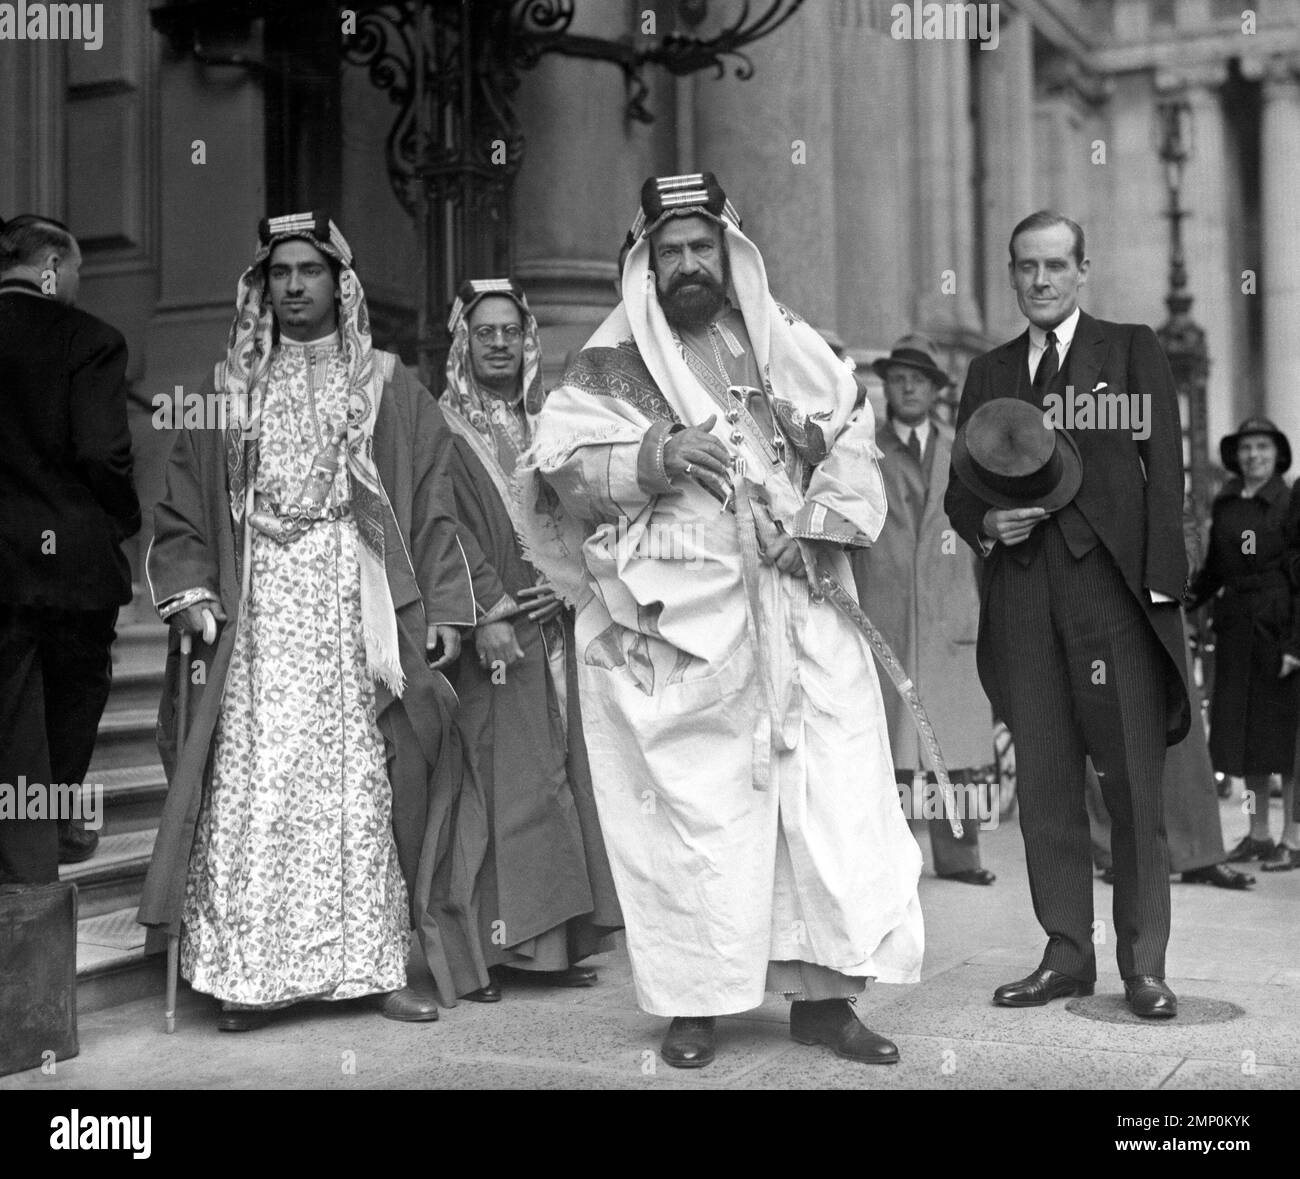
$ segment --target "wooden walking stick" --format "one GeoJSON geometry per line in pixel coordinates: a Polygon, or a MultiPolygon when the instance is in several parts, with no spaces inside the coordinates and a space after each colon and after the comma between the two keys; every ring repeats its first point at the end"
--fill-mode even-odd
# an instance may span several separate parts
{"type": "MultiPolygon", "coordinates": [[[[175,763],[178,767],[183,753],[187,732],[190,676],[189,662],[192,650],[192,634],[184,630],[179,639],[180,671],[177,689],[177,743],[175,763]]],[[[179,928],[175,933],[169,932],[167,944],[167,969],[165,1011],[165,1032],[172,1035],[175,1031],[175,1016],[177,1001],[179,954],[179,928]]]]}

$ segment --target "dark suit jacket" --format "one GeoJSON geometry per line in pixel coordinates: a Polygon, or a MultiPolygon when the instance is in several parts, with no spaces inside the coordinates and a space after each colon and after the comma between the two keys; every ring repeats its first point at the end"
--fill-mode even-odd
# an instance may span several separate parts
{"type": "Polygon", "coordinates": [[[125,378],[127,351],[122,334],[94,316],[40,295],[32,284],[8,282],[0,286],[0,412],[3,416],[3,441],[0,452],[0,602],[81,610],[109,608],[131,601],[130,569],[119,543],[139,530],[142,516],[133,483],[125,378]]]}
{"type": "MultiPolygon", "coordinates": [[[[1154,334],[1148,326],[1101,321],[1081,312],[1066,362],[1067,381],[1078,395],[1140,395],[1144,400],[1149,437],[1134,439],[1133,429],[1070,429],[1081,455],[1084,479],[1074,502],[1116,563],[1125,582],[1143,607],[1167,653],[1168,735],[1171,743],[1187,732],[1190,712],[1186,688],[1181,622],[1177,606],[1152,606],[1149,589],[1181,602],[1188,576],[1182,526],[1183,482],[1182,439],[1177,396],[1168,362],[1154,334]]],[[[959,407],[957,428],[983,403],[998,396],[1035,400],[1028,372],[1029,330],[971,362],[959,407]]],[[[967,543],[980,552],[980,525],[990,506],[967,488],[951,469],[944,505],[952,525],[967,543]]],[[[981,676],[997,711],[996,684],[982,618],[978,651],[981,676]]],[[[985,565],[984,596],[997,561],[1006,557],[1004,546],[997,545],[985,565]]]]}

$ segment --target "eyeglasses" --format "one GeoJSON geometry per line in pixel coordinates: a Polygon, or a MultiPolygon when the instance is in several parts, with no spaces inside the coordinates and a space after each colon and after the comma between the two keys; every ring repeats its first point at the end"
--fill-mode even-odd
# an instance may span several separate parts
{"type": "Polygon", "coordinates": [[[510,325],[500,326],[483,325],[473,331],[473,337],[479,344],[490,345],[499,337],[507,344],[514,344],[520,341],[523,335],[522,327],[511,323],[510,325]]]}

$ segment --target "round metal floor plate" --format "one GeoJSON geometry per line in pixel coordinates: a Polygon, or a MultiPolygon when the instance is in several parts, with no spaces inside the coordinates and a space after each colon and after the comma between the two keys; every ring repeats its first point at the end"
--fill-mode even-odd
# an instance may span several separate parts
{"type": "Polygon", "coordinates": [[[1171,1019],[1156,1019],[1139,1017],[1130,1010],[1122,994],[1111,993],[1071,999],[1064,1007],[1072,1014],[1096,1021],[1147,1026],[1182,1026],[1228,1022],[1245,1014],[1244,1009],[1230,1002],[1183,995],[1178,995],[1178,1015],[1171,1019]]]}

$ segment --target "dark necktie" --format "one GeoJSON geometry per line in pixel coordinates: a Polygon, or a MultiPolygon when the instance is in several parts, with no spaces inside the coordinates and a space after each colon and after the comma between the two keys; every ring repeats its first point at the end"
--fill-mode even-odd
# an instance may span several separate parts
{"type": "Polygon", "coordinates": [[[1032,385],[1037,401],[1042,404],[1048,387],[1059,371],[1059,358],[1057,352],[1057,338],[1054,331],[1048,331],[1046,335],[1045,348],[1033,378],[1032,385]]]}
{"type": "Polygon", "coordinates": [[[922,460],[922,450],[918,434],[915,429],[911,429],[906,446],[909,452],[919,465],[922,460]]]}

